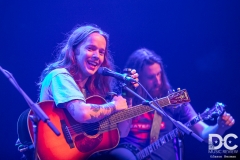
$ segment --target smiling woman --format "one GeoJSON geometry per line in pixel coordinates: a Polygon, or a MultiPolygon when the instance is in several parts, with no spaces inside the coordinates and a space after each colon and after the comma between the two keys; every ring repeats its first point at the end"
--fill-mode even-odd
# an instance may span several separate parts
{"type": "MultiPolygon", "coordinates": [[[[54,62],[49,64],[43,72],[41,76],[39,85],[41,86],[42,83],[47,74],[53,70],[59,68],[64,68],[68,70],[74,78],[74,79],[79,81],[79,76],[83,76],[83,78],[88,85],[84,87],[86,87],[91,94],[96,94],[96,92],[103,92],[97,94],[106,94],[111,88],[111,83],[101,83],[104,82],[109,82],[111,81],[109,77],[102,77],[99,75],[94,75],[99,66],[107,67],[113,69],[113,61],[111,56],[108,52],[108,34],[104,32],[98,27],[89,25],[84,26],[76,27],[71,33],[65,41],[60,45],[59,50],[57,57],[54,62]],[[95,72],[92,72],[92,74],[87,74],[87,72],[82,73],[85,70],[86,64],[96,61],[100,61],[100,58],[102,61],[100,65],[98,62],[95,72]],[[93,60],[95,61],[90,61],[84,60],[81,62],[79,61],[80,57],[84,57],[93,60]],[[96,52],[99,52],[101,56],[103,52],[105,56],[101,58],[96,57],[96,52]],[[98,81],[100,86],[93,85],[98,84],[98,81]]],[[[83,86],[86,84],[80,84],[83,86]]]]}
{"type": "MultiPolygon", "coordinates": [[[[40,94],[40,105],[52,120],[61,132],[60,138],[50,135],[47,128],[45,131],[44,126],[39,125],[39,134],[38,139],[41,139],[37,146],[40,159],[44,159],[47,157],[50,159],[87,159],[90,155],[99,150],[105,150],[116,146],[119,140],[119,132],[116,124],[108,129],[110,133],[102,133],[99,129],[100,124],[99,121],[118,111],[128,108],[127,101],[121,96],[114,96],[111,101],[107,103],[102,97],[106,97],[108,92],[112,92],[114,85],[113,80],[109,77],[104,77],[97,73],[98,67],[105,67],[113,69],[113,63],[112,58],[108,51],[108,34],[97,27],[92,25],[84,25],[74,29],[68,37],[61,45],[56,59],[45,68],[41,75],[39,85],[41,89],[40,94]],[[109,141],[109,139],[114,139],[114,141],[109,141]]],[[[132,70],[132,77],[138,80],[138,75],[135,70],[132,70]]],[[[130,130],[120,131],[121,135],[125,134],[130,130]]],[[[124,121],[122,124],[129,123],[124,121]]],[[[33,128],[29,125],[30,130],[33,128]]]]}
{"type": "MultiPolygon", "coordinates": [[[[89,76],[94,75],[94,74],[102,64],[104,60],[105,51],[106,45],[106,41],[104,37],[101,34],[97,33],[93,33],[89,35],[89,36],[84,42],[75,49],[75,54],[77,63],[81,74],[77,74],[75,78],[76,79],[78,79],[83,83],[89,76]]],[[[83,86],[84,84],[80,84],[80,86],[83,86]]]]}
{"type": "Polygon", "coordinates": [[[127,108],[126,100],[119,96],[114,98],[112,102],[96,106],[92,104],[86,103],[86,97],[97,94],[103,96],[105,96],[108,92],[112,91],[113,83],[109,77],[104,77],[96,73],[100,66],[109,68],[113,68],[112,60],[111,56],[108,52],[108,34],[97,27],[89,25],[76,27],[65,42],[63,43],[58,56],[54,63],[49,64],[42,74],[40,82],[41,89],[40,96],[40,101],[53,100],[56,104],[57,107],[66,108],[76,121],[82,123],[88,123],[95,122],[109,115],[113,112],[127,108]]]}

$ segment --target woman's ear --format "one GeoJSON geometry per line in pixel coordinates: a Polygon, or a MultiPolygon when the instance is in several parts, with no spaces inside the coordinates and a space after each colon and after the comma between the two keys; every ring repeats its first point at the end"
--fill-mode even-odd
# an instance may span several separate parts
{"type": "Polygon", "coordinates": [[[73,65],[76,65],[77,64],[76,59],[76,57],[75,52],[71,49],[68,50],[70,59],[73,65]]]}

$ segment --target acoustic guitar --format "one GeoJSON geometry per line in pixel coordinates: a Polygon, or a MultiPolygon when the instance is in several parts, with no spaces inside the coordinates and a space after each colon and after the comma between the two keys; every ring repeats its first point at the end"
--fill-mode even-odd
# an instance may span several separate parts
{"type": "MultiPolygon", "coordinates": [[[[74,120],[71,116],[66,109],[61,109],[55,107],[54,101],[45,101],[39,103],[41,109],[45,112],[52,122],[62,134],[60,136],[56,136],[48,126],[44,122],[40,121],[38,124],[38,133],[37,154],[39,159],[43,160],[50,159],[48,160],[60,159],[65,160],[87,159],[93,154],[97,152],[106,150],[111,149],[117,146],[120,138],[119,133],[117,126],[118,123],[137,116],[147,112],[153,111],[153,109],[147,105],[138,105],[115,113],[97,122],[93,123],[79,123],[74,120]]],[[[165,97],[156,100],[160,105],[162,107],[170,105],[175,105],[183,103],[190,102],[190,99],[186,90],[185,89],[173,93],[165,97]]],[[[93,96],[88,98],[86,103],[101,104],[107,103],[102,97],[98,96],[93,96]]],[[[32,143],[34,137],[33,130],[33,126],[31,121],[29,117],[34,113],[30,110],[27,117],[27,123],[28,129],[32,143]]]]}

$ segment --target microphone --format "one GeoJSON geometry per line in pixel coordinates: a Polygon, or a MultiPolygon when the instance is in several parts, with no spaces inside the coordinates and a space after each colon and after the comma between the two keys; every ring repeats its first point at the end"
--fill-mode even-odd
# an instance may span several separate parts
{"type": "Polygon", "coordinates": [[[134,79],[128,76],[126,75],[128,74],[121,74],[113,71],[105,67],[100,67],[97,72],[99,73],[97,74],[100,74],[104,76],[110,76],[123,81],[130,82],[136,82],[136,83],[138,82],[134,79]]]}

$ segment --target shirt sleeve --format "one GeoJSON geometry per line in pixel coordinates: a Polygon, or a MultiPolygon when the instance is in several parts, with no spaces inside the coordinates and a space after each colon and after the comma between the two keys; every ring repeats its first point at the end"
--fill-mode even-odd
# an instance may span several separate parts
{"type": "Polygon", "coordinates": [[[58,74],[52,78],[52,80],[49,87],[49,90],[52,95],[53,99],[55,102],[57,106],[62,103],[65,103],[72,100],[77,99],[81,100],[86,101],[84,96],[77,85],[74,80],[69,74],[63,73],[62,74],[58,74]]]}
{"type": "Polygon", "coordinates": [[[180,107],[179,120],[184,123],[188,122],[189,121],[195,117],[196,116],[197,116],[196,112],[195,111],[191,105],[190,103],[184,103],[186,104],[182,104],[180,107]]]}

